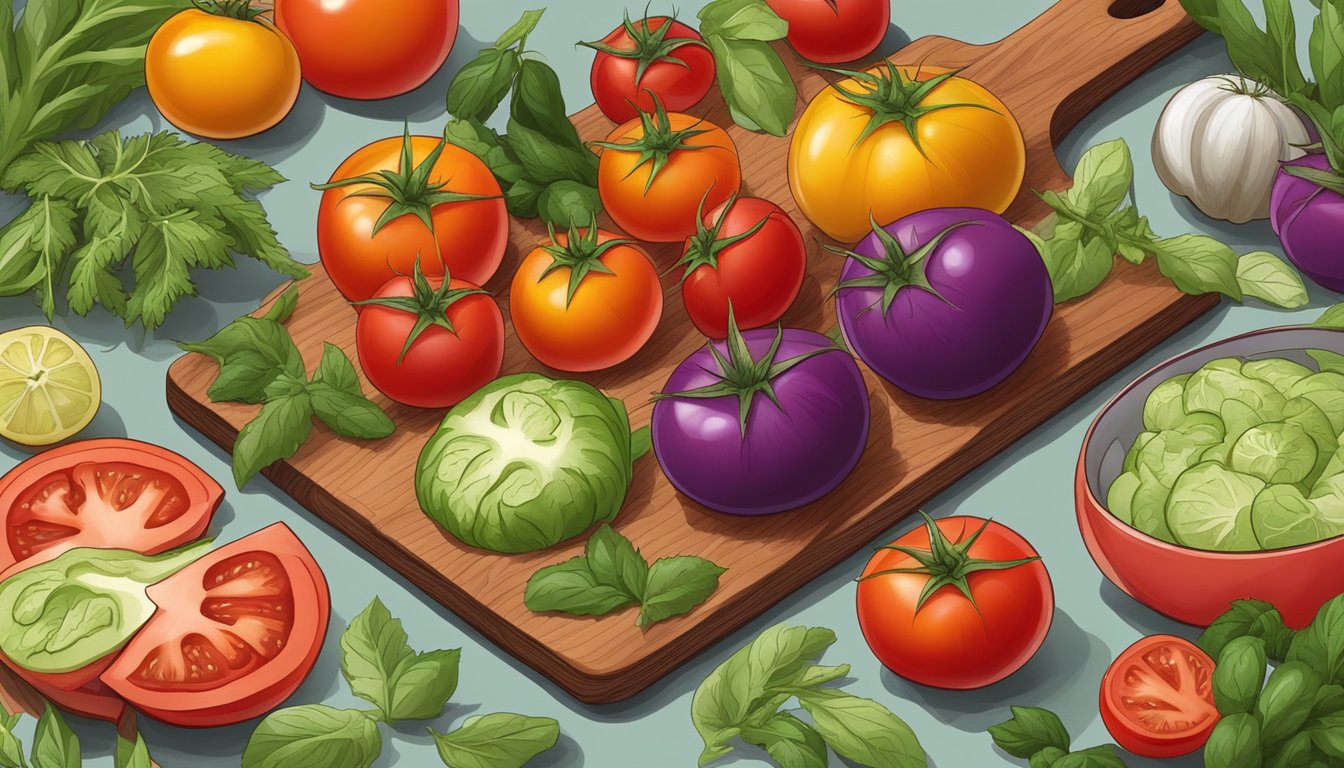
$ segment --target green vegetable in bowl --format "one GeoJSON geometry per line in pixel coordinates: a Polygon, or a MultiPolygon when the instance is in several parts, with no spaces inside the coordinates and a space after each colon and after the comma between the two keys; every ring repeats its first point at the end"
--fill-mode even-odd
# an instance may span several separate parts
{"type": "Polygon", "coordinates": [[[471,546],[506,553],[530,552],[547,548],[617,516],[632,477],[632,462],[649,450],[647,429],[632,434],[624,405],[583,382],[551,379],[537,374],[518,374],[497,379],[452,408],[423,450],[416,471],[416,493],[422,509],[449,532],[471,546]]]}
{"type": "Polygon", "coordinates": [[[1166,520],[1176,544],[1200,549],[1222,551],[1253,551],[1261,549],[1250,524],[1251,507],[1258,493],[1266,486],[1259,478],[1230,470],[1214,462],[1204,462],[1180,475],[1172,489],[1166,505],[1166,520]]]}
{"type": "Polygon", "coordinates": [[[1268,487],[1255,498],[1251,519],[1254,535],[1264,549],[1275,549],[1317,542],[1344,533],[1344,496],[1331,494],[1315,498],[1305,498],[1298,486],[1282,484],[1268,487]]]}
{"type": "Polygon", "coordinates": [[[1235,472],[1255,476],[1265,483],[1294,483],[1306,481],[1316,464],[1317,450],[1315,443],[1302,427],[1288,422],[1265,423],[1244,432],[1230,451],[1228,463],[1235,472]]]}

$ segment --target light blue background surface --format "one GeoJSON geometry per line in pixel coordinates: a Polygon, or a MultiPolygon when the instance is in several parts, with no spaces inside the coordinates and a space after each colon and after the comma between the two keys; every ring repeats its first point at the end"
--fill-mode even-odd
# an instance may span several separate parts
{"type": "MultiPolygon", "coordinates": [[[[1145,633],[1196,634],[1135,603],[1103,580],[1082,545],[1074,520],[1071,490],[1074,463],[1086,426],[1111,394],[1148,367],[1173,354],[1250,329],[1311,320],[1338,296],[1312,287],[1312,307],[1293,314],[1224,303],[927,505],[930,513],[989,515],[1016,528],[1038,548],[1053,576],[1059,609],[1045,646],[1025,668],[1005,682],[978,692],[953,693],[914,686],[886,672],[867,650],[854,617],[854,578],[868,557],[869,546],[635,699],[609,706],[584,706],[480,637],[463,623],[259,477],[244,492],[230,491],[212,529],[221,541],[233,540],[278,520],[288,523],[314,552],[332,585],[332,629],[315,671],[289,702],[359,707],[339,674],[339,632],[376,594],[403,620],[415,648],[462,647],[461,687],[442,717],[427,724],[446,731],[474,712],[512,711],[557,718],[564,732],[559,746],[532,763],[541,767],[658,768],[693,765],[702,745],[688,717],[692,690],[712,669],[761,630],[778,622],[830,626],[840,637],[826,661],[854,665],[848,691],[877,699],[908,720],[938,768],[967,768],[1004,763],[984,729],[1006,717],[1009,704],[1041,705],[1059,712],[1080,747],[1109,740],[1096,712],[1097,684],[1113,656],[1145,633]]],[[[283,242],[303,262],[317,261],[314,223],[318,196],[306,182],[323,180],[348,153],[372,140],[400,133],[404,117],[413,129],[435,134],[443,124],[443,96],[453,73],[528,8],[540,6],[539,0],[465,0],[457,44],[444,70],[422,89],[390,101],[363,104],[332,98],[305,86],[295,110],[281,126],[257,138],[223,144],[230,150],[267,160],[291,180],[263,198],[283,242]]],[[[179,353],[171,340],[204,338],[241,313],[252,310],[279,278],[244,259],[236,273],[198,273],[201,296],[185,300],[162,327],[149,336],[98,310],[86,318],[58,317],[55,323],[87,346],[102,374],[105,400],[96,421],[82,436],[127,436],[167,446],[185,455],[232,489],[228,456],[170,415],[163,396],[164,372],[179,353]]],[[[1061,162],[1070,169],[1084,149],[1101,140],[1124,137],[1135,154],[1137,203],[1160,235],[1207,231],[1243,250],[1278,247],[1267,221],[1243,226],[1214,224],[1161,187],[1147,153],[1152,129],[1164,103],[1177,88],[1202,76],[1231,71],[1220,40],[1206,35],[1125,89],[1079,126],[1060,147],[1061,162]]],[[[882,52],[891,53],[913,37],[938,34],[987,43],[1013,31],[1050,5],[1046,0],[897,0],[882,52]]],[[[622,17],[623,0],[557,0],[528,42],[560,73],[571,112],[591,102],[587,73],[593,52],[572,43],[603,36],[622,17]]],[[[152,754],[164,766],[235,766],[255,722],[205,731],[184,731],[142,719],[152,754]]],[[[440,763],[422,722],[383,731],[385,749],[377,765],[432,766],[440,763]]],[[[104,125],[132,132],[170,128],[141,91],[115,109],[104,125]]],[[[111,766],[112,730],[107,725],[76,719],[89,765],[111,766]]],[[[43,321],[27,299],[0,300],[0,330],[43,321]]],[[[0,444],[0,472],[28,455],[9,444],[0,444]]],[[[734,765],[762,765],[761,753],[745,747],[734,765]]],[[[680,15],[690,20],[706,0],[681,0],[680,15]]],[[[1306,0],[1295,0],[1299,20],[1312,11],[1306,0]]],[[[1201,766],[1197,756],[1164,765],[1201,766]]],[[[5,221],[18,207],[9,200],[0,214],[5,221]]],[[[912,526],[909,522],[883,536],[880,544],[912,526]]],[[[32,721],[26,719],[19,733],[29,741],[32,721]]],[[[1163,764],[1130,757],[1130,766],[1163,764]]]]}

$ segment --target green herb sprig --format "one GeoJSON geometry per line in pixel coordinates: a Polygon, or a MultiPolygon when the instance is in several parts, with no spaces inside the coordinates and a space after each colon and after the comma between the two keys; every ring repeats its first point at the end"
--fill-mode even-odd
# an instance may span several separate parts
{"type": "Polygon", "coordinates": [[[687,613],[705,601],[718,588],[720,576],[727,570],[703,558],[685,555],[661,558],[650,564],[628,539],[604,523],[587,541],[584,554],[561,563],[540,569],[528,580],[524,600],[528,608],[536,612],[552,611],[584,616],[601,616],[632,606],[640,606],[637,624],[643,631],[660,621],[687,613]]]}
{"type": "Polygon", "coordinates": [[[1062,194],[1049,189],[1039,196],[1055,212],[1032,230],[1021,230],[1032,240],[1044,260],[1052,282],[1056,304],[1091,293],[1107,278],[1115,262],[1115,254],[1136,265],[1155,257],[1160,272],[1180,290],[1193,295],[1216,292],[1240,301],[1249,295],[1275,307],[1297,308],[1309,300],[1301,277],[1273,253],[1258,251],[1238,256],[1231,247],[1205,235],[1191,234],[1165,238],[1159,237],[1129,199],[1133,178],[1133,164],[1127,144],[1118,138],[1090,148],[1081,157],[1073,175],[1074,185],[1062,194]]]}
{"type": "Polygon", "coordinates": [[[1032,768],[1125,768],[1126,764],[1112,743],[1071,752],[1071,737],[1059,717],[1052,712],[1041,708],[1014,706],[1010,708],[1012,716],[1009,720],[990,727],[989,732],[996,745],[1009,755],[1027,760],[1032,768]]]}
{"type": "Polygon", "coordinates": [[[207,392],[213,402],[261,403],[260,413],[240,431],[234,445],[232,462],[234,478],[240,490],[258,471],[275,462],[293,456],[310,435],[314,415],[342,438],[380,439],[391,435],[396,427],[389,417],[363,394],[354,366],[344,352],[331,343],[325,345],[323,356],[311,379],[307,377],[303,359],[283,323],[292,315],[297,303],[297,289],[291,286],[262,317],[242,316],[203,342],[178,344],[185,351],[206,354],[220,364],[220,370],[207,392]]]}
{"type": "Polygon", "coordinates": [[[764,0],[714,0],[699,11],[700,30],[715,59],[718,85],[735,123],[748,130],[765,132],[777,136],[785,136],[796,111],[798,96],[795,84],[783,61],[769,43],[786,38],[789,24],[778,16],[764,0]]]}
{"type": "MultiPolygon", "coordinates": [[[[68,725],[56,706],[47,703],[37,721],[31,751],[25,756],[22,743],[14,733],[14,729],[22,718],[21,714],[9,712],[0,704],[0,768],[79,768],[82,764],[82,752],[79,738],[68,725]]],[[[143,737],[137,733],[135,742],[118,735],[114,754],[114,768],[151,768],[152,764],[143,737]]]]}
{"type": "MultiPolygon", "coordinates": [[[[374,705],[370,710],[341,709],[319,704],[292,706],[272,712],[263,719],[249,739],[242,756],[242,768],[368,768],[381,755],[383,743],[379,725],[437,718],[458,687],[460,649],[417,652],[411,647],[400,620],[393,617],[377,597],[348,626],[340,638],[342,673],[354,695],[374,705]]],[[[560,729],[555,719],[500,713],[469,718],[448,734],[429,729],[443,763],[451,768],[519,768],[557,743],[560,729]]]]}

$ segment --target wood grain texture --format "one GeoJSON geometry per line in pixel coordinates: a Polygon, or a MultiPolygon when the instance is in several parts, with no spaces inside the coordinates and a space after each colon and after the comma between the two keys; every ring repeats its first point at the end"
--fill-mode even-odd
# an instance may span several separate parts
{"type": "MultiPolygon", "coordinates": [[[[860,548],[920,505],[1217,303],[1217,296],[1187,297],[1151,269],[1124,265],[1091,296],[1059,308],[1039,346],[1021,369],[994,390],[968,401],[936,402],[909,397],[866,372],[873,414],[868,447],[856,471],[834,493],[808,507],[778,516],[752,519],[715,514],[677,495],[650,456],[638,462],[624,509],[615,526],[651,559],[683,553],[707,557],[728,568],[720,588],[703,607],[640,633],[632,610],[597,619],[533,614],[522,605],[523,587],[533,571],[581,552],[583,536],[542,553],[506,557],[465,547],[420,513],[411,483],[418,453],[443,415],[378,400],[399,424],[396,434],[381,442],[346,442],[320,427],[294,458],[265,470],[268,477],[317,516],[331,523],[498,644],[586,703],[614,702],[635,694],[860,548]]],[[[891,58],[898,63],[966,67],[963,74],[997,93],[1019,119],[1028,145],[1028,181],[1008,215],[1020,224],[1034,224],[1045,213],[1030,189],[1058,188],[1068,182],[1052,150],[1060,137],[1092,107],[1199,33],[1174,0],[1146,17],[1122,21],[1106,15],[1109,0],[1063,0],[1032,23],[1000,43],[975,47],[945,38],[919,39],[891,58]]],[[[749,194],[779,202],[800,226],[809,245],[809,273],[801,295],[784,319],[786,325],[825,331],[835,326],[832,303],[825,300],[841,262],[815,245],[824,239],[795,208],[784,171],[788,140],[733,129],[749,194]]],[[[668,279],[662,324],[648,346],[621,367],[579,377],[626,401],[636,427],[650,421],[649,393],[660,390],[670,370],[703,342],[684,313],[675,284],[668,279]]],[[[177,415],[228,451],[240,429],[257,412],[254,406],[209,403],[205,392],[216,371],[215,363],[198,354],[177,360],[168,373],[168,403],[177,415]]],[[[300,287],[299,309],[288,325],[311,370],[326,340],[354,355],[353,313],[319,267],[300,287]]],[[[544,234],[537,222],[513,222],[510,250],[498,275],[487,286],[507,311],[507,282],[520,258],[544,234]]],[[[781,48],[799,84],[801,107],[828,83],[781,48]]],[[[584,139],[602,138],[613,127],[594,106],[573,116],[584,139]]],[[[505,371],[543,370],[517,341],[509,327],[505,371]]],[[[720,125],[731,125],[721,98],[714,92],[695,111],[720,125]]],[[[648,250],[662,270],[676,262],[676,248],[656,245],[648,250]]]]}

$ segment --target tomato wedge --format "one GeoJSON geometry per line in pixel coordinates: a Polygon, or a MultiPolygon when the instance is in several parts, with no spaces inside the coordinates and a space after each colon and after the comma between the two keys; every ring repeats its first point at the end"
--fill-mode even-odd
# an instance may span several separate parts
{"type": "Polygon", "coordinates": [[[4,514],[4,538],[0,548],[0,571],[40,553],[44,560],[76,547],[121,548],[155,555],[202,537],[224,494],[217,482],[188,459],[159,446],[128,439],[113,438],[78,441],[34,455],[0,478],[0,514],[4,514]]]}
{"type": "Polygon", "coordinates": [[[1101,682],[1100,707],[1104,724],[1118,744],[1134,754],[1152,758],[1169,758],[1191,753],[1204,745],[1219,719],[1212,692],[1213,660],[1199,648],[1185,639],[1168,635],[1156,635],[1142,639],[1121,653],[1108,669],[1101,682]]]}
{"type": "Polygon", "coordinates": [[[177,726],[210,727],[237,723],[266,713],[288,698],[310,672],[325,638],[330,611],[328,584],[311,554],[288,527],[279,522],[214,551],[146,591],[158,610],[134,637],[100,679],[133,706],[151,717],[177,726]]]}

